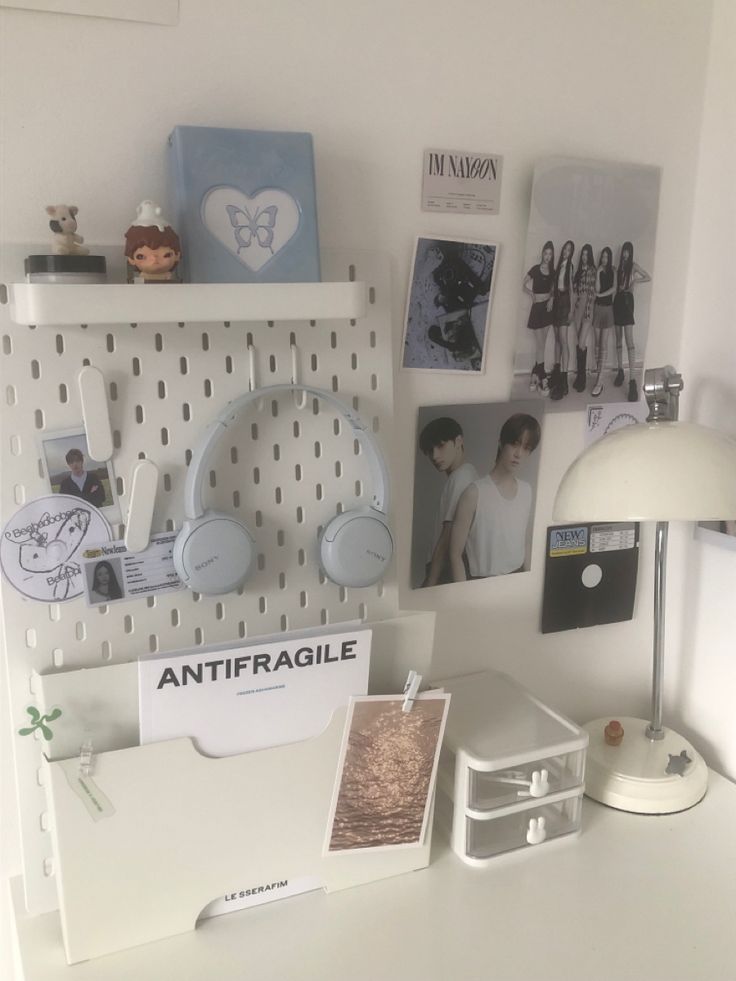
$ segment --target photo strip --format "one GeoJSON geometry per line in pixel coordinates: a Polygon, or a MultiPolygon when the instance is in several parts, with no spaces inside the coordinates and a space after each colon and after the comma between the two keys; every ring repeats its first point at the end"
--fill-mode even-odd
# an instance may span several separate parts
{"type": "Polygon", "coordinates": [[[524,264],[519,286],[522,299],[516,337],[512,398],[548,399],[551,411],[581,409],[589,401],[634,403],[640,400],[644,353],[648,334],[660,181],[661,171],[656,167],[550,157],[535,168],[524,264]]]}
{"type": "Polygon", "coordinates": [[[411,575],[411,588],[429,587],[525,571],[530,569],[532,539],[544,402],[460,404],[419,408],[415,466],[411,575]]]}
{"type": "Polygon", "coordinates": [[[493,243],[420,237],[415,248],[406,310],[402,367],[412,369],[481,373],[485,366],[488,329],[498,246],[493,243]]]}

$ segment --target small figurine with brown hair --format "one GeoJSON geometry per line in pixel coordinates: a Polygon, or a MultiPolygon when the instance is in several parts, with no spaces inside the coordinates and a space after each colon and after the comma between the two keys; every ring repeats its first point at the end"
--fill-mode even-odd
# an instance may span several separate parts
{"type": "Polygon", "coordinates": [[[178,235],[162,215],[162,209],[149,199],[139,204],[135,221],[125,233],[125,252],[128,262],[128,278],[130,282],[138,281],[149,282],[178,282],[174,272],[181,258],[181,247],[178,235]]]}

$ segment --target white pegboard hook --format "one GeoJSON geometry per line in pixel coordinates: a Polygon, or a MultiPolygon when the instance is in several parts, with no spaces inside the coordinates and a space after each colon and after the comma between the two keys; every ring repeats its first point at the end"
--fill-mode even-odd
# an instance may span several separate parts
{"type": "Polygon", "coordinates": [[[129,505],[124,539],[126,548],[133,553],[143,552],[149,546],[159,475],[159,470],[155,463],[148,459],[138,460],[133,468],[130,483],[129,505]]]}
{"type": "Polygon", "coordinates": [[[111,459],[113,452],[113,440],[104,374],[97,368],[87,364],[78,374],[78,381],[84,426],[87,440],[87,451],[92,460],[105,461],[111,459]]]}

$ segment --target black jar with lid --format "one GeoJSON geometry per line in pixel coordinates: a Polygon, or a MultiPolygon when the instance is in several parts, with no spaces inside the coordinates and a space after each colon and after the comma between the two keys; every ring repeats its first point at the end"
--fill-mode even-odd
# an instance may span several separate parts
{"type": "Polygon", "coordinates": [[[25,260],[25,273],[27,282],[39,284],[98,284],[107,282],[106,261],[105,256],[93,255],[64,255],[49,254],[45,255],[30,255],[25,260]]]}

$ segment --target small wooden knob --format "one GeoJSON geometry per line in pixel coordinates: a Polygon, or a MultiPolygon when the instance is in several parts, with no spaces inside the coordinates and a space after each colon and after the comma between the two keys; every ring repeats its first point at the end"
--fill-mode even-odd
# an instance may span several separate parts
{"type": "Polygon", "coordinates": [[[624,734],[624,730],[620,722],[616,720],[611,720],[606,726],[604,732],[604,737],[606,744],[613,746],[618,746],[622,741],[624,734]]]}

